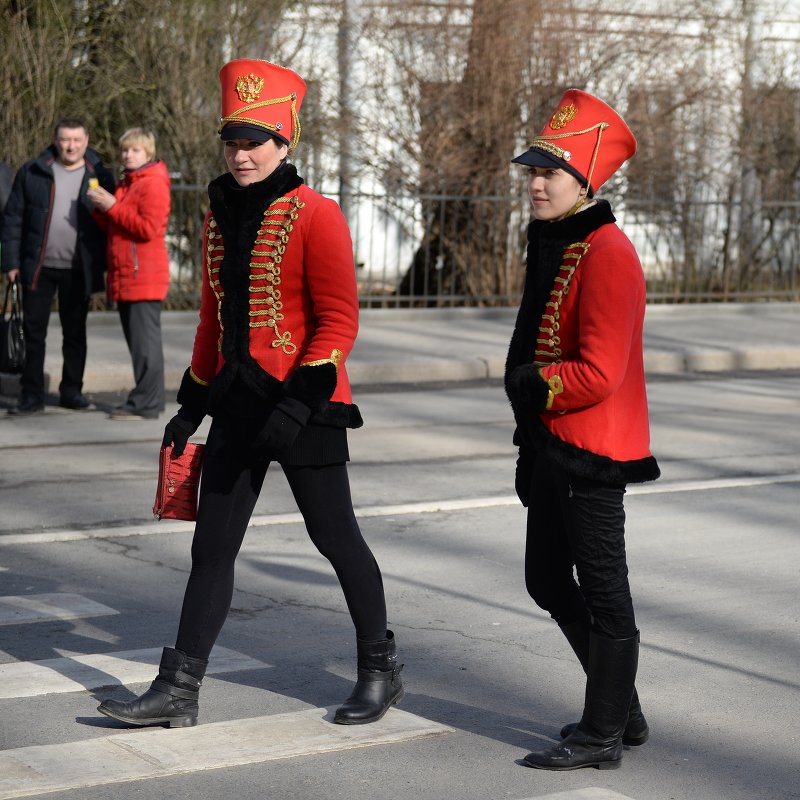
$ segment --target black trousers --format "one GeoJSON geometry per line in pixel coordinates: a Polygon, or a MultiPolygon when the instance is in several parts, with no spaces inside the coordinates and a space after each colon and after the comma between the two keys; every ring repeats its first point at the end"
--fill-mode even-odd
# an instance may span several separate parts
{"type": "Polygon", "coordinates": [[[537,454],[533,472],[528,517],[525,562],[526,588],[538,606],[547,611],[560,626],[584,620],[598,633],[616,639],[632,637],[637,631],[628,579],[624,536],[625,516],[623,501],[626,487],[610,485],[569,475],[545,456],[537,454]]]}
{"type": "Polygon", "coordinates": [[[124,334],[132,360],[135,386],[129,394],[125,406],[142,415],[156,417],[164,408],[164,364],[161,329],[162,301],[118,301],[118,310],[124,334]]]}
{"type": "MultiPolygon", "coordinates": [[[[269,458],[246,452],[236,438],[228,438],[224,426],[215,419],[209,434],[202,474],[198,515],[192,546],[192,567],[185,593],[176,647],[194,658],[207,659],[229,611],[234,589],[234,564],[270,463],[269,458]]],[[[341,585],[358,639],[376,641],[386,637],[386,608],[381,574],[374,557],[361,534],[353,510],[346,465],[338,463],[319,466],[285,466],[284,471],[312,541],[322,555],[330,561],[341,585]]]]}
{"type": "Polygon", "coordinates": [[[76,266],[71,269],[57,269],[42,267],[38,276],[36,288],[23,290],[24,331],[26,342],[26,358],[21,380],[21,401],[43,403],[45,398],[44,370],[46,337],[52,303],[57,293],[59,314],[63,334],[62,345],[63,365],[59,393],[62,398],[69,399],[81,393],[87,353],[86,323],[89,304],[82,268],[76,266]]]}

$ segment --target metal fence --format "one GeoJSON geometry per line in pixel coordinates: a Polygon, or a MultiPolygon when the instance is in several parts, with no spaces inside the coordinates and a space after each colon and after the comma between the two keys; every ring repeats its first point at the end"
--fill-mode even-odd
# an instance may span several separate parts
{"type": "MultiPolygon", "coordinates": [[[[348,196],[348,218],[353,238],[360,299],[363,307],[456,306],[512,305],[518,302],[524,278],[525,236],[530,213],[526,195],[470,197],[440,194],[392,195],[356,191],[348,196]]],[[[781,299],[800,300],[800,203],[795,201],[762,203],[756,211],[739,203],[710,202],[670,203],[610,197],[616,216],[640,255],[647,280],[649,301],[667,303],[781,299]]],[[[192,308],[198,305],[202,276],[202,221],[208,205],[205,186],[175,185],[168,237],[173,282],[167,305],[173,308],[192,308]]]]}

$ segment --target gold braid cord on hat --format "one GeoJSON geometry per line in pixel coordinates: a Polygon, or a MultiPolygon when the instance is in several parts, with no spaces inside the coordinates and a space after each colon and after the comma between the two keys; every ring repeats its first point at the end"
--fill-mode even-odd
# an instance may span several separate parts
{"type": "Polygon", "coordinates": [[[597,138],[593,152],[588,173],[585,177],[590,185],[600,145],[602,133],[606,128],[610,127],[610,123],[600,122],[587,129],[558,134],[537,136],[531,145],[531,149],[539,149],[568,162],[572,159],[572,152],[553,143],[552,141],[587,134],[597,130],[597,138]]]}
{"type": "Polygon", "coordinates": [[[300,121],[297,112],[297,96],[295,92],[287,96],[253,103],[244,106],[226,117],[220,118],[221,125],[218,133],[221,133],[223,128],[226,124],[234,122],[242,124],[247,124],[267,130],[273,133],[280,133],[281,126],[265,122],[245,115],[259,108],[291,101],[291,111],[293,126],[293,132],[289,147],[293,151],[299,142],[301,131],[300,121]]]}

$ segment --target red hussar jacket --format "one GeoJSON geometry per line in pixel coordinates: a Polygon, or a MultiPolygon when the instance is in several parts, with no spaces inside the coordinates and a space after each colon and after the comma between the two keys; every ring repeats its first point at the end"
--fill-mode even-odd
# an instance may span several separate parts
{"type": "MultiPolygon", "coordinates": [[[[306,369],[304,375],[333,375],[333,380],[324,388],[313,376],[302,398],[315,409],[320,402],[328,408],[353,402],[344,363],[354,343],[358,327],[358,301],[352,245],[347,224],[337,204],[303,185],[294,185],[266,206],[252,203],[252,194],[260,189],[230,189],[232,179],[226,176],[227,183],[219,178],[209,189],[213,209],[206,220],[204,236],[204,277],[199,321],[191,363],[191,376],[201,385],[210,384],[232,358],[245,370],[253,361],[265,379],[265,396],[274,381],[287,382],[299,368],[326,367],[322,370],[306,369]],[[239,193],[243,198],[236,212],[229,208],[239,193]],[[221,213],[225,212],[232,220],[226,225],[221,213]],[[214,217],[215,204],[219,208],[220,220],[214,217]]],[[[287,165],[281,174],[295,175],[293,166],[287,165]]]]}
{"type": "Polygon", "coordinates": [[[166,297],[169,285],[169,261],[165,241],[165,236],[170,210],[170,176],[163,161],[154,161],[123,175],[114,192],[117,202],[106,214],[95,213],[94,217],[107,232],[107,257],[108,271],[106,281],[108,298],[112,301],[131,301],[162,300],[166,297]]]}
{"type": "Polygon", "coordinates": [[[630,241],[616,225],[608,203],[602,202],[566,220],[532,224],[529,236],[528,280],[509,354],[506,383],[523,443],[535,449],[545,449],[567,469],[596,479],[622,483],[655,479],[660,472],[650,450],[649,422],[643,363],[642,338],[646,298],[644,277],[639,259],[630,241]]]}

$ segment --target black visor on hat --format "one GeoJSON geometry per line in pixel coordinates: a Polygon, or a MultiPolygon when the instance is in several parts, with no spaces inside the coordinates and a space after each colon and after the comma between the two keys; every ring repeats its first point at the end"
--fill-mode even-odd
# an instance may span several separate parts
{"type": "Polygon", "coordinates": [[[221,140],[245,139],[253,141],[265,142],[271,139],[276,139],[279,143],[289,145],[289,142],[281,135],[257,126],[245,124],[228,123],[222,129],[220,133],[221,140]]]}
{"type": "Polygon", "coordinates": [[[512,159],[512,163],[516,163],[529,166],[561,169],[571,174],[579,181],[582,186],[587,187],[588,183],[585,177],[581,173],[566,162],[556,156],[537,148],[532,148],[512,159]]]}

